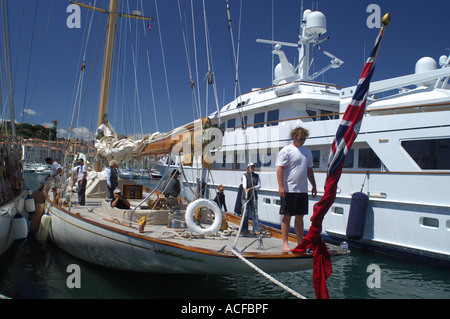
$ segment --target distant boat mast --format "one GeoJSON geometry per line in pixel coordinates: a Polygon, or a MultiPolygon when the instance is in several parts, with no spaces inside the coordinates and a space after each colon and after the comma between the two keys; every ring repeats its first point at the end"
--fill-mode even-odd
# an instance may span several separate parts
{"type": "Polygon", "coordinates": [[[8,28],[7,22],[8,20],[6,15],[7,13],[5,2],[5,0],[2,0],[3,25],[3,34],[5,59],[5,63],[7,74],[8,96],[8,101],[10,109],[11,125],[12,133],[14,137],[16,135],[15,124],[14,101],[12,86],[12,77],[10,63],[10,57],[9,55],[10,51],[9,49],[8,28]]]}

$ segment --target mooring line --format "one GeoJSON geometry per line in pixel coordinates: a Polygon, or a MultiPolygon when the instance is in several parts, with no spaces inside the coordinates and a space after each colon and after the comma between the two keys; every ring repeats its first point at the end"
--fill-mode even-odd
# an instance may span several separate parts
{"type": "Polygon", "coordinates": [[[292,289],[288,287],[271,276],[246,259],[233,247],[231,251],[235,255],[249,266],[268,279],[296,297],[300,299],[308,299],[292,289]]]}

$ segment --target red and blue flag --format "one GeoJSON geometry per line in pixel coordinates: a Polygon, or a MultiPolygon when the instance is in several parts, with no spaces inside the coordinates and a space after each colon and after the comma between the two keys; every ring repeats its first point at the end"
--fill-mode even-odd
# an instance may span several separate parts
{"type": "Polygon", "coordinates": [[[371,79],[373,74],[376,58],[385,28],[389,23],[389,16],[381,29],[371,53],[366,62],[362,72],[354,95],[343,116],[333,141],[329,158],[326,182],[324,194],[321,200],[314,205],[313,214],[311,218],[311,225],[307,234],[299,245],[291,251],[296,252],[303,252],[311,248],[314,252],[313,280],[316,298],[329,298],[328,290],[326,285],[326,281],[332,273],[332,267],[330,258],[330,254],[321,236],[322,226],[322,222],[329,209],[334,202],[336,196],[337,184],[340,178],[344,162],[359,132],[364,114],[371,79]]]}

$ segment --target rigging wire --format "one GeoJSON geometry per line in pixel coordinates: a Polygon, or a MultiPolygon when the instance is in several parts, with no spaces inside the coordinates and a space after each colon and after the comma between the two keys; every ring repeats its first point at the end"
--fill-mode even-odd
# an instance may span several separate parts
{"type": "Polygon", "coordinates": [[[173,118],[171,101],[170,96],[168,81],[167,74],[164,51],[162,38],[161,29],[159,21],[160,21],[157,3],[157,0],[155,0],[155,5],[157,18],[159,35],[160,39],[161,47],[161,51],[162,55],[164,72],[168,99],[170,116],[172,127],[173,130],[174,128],[174,123],[173,118]]]}
{"type": "Polygon", "coordinates": [[[51,15],[52,15],[53,4],[53,0],[51,2],[49,14],[47,22],[47,25],[44,39],[43,43],[43,47],[42,54],[38,69],[34,86],[32,90],[30,100],[27,108],[31,108],[31,104],[35,93],[37,88],[38,82],[39,77],[43,62],[45,56],[44,52],[45,50],[45,46],[47,41],[50,24],[51,15]]]}
{"type": "Polygon", "coordinates": [[[28,59],[28,65],[26,79],[25,83],[24,98],[22,112],[22,117],[21,121],[23,124],[24,120],[25,108],[26,104],[26,100],[28,89],[29,76],[30,70],[32,53],[34,40],[35,32],[36,20],[37,16],[38,0],[36,0],[34,13],[33,24],[30,49],[28,59]]]}
{"type": "MultiPolygon", "coordinates": [[[[232,23],[231,16],[231,12],[228,0],[226,0],[227,9],[228,23],[228,28],[230,32],[230,37],[231,41],[234,65],[235,65],[235,74],[236,84],[237,90],[239,94],[237,97],[237,103],[238,103],[237,107],[239,110],[239,114],[241,121],[242,126],[246,157],[247,157],[247,163],[251,162],[250,161],[250,156],[248,146],[248,138],[246,133],[247,129],[247,118],[244,114],[243,108],[238,106],[243,103],[242,102],[241,88],[240,87],[238,67],[238,59],[235,52],[236,52],[235,47],[233,33],[232,23]]],[[[241,0],[241,5],[243,1],[241,0]]],[[[242,12],[242,5],[241,10],[242,12]]]]}
{"type": "MultiPolygon", "coordinates": [[[[148,43],[148,41],[144,41],[145,43],[146,50],[147,64],[149,76],[150,89],[151,93],[153,108],[155,120],[156,133],[157,132],[159,131],[158,126],[155,98],[153,86],[152,75],[150,61],[148,43]]],[[[142,19],[144,34],[144,36],[147,40],[147,29],[145,25],[145,21],[143,20],[142,19]]],[[[142,4],[142,0],[141,1],[142,12],[145,17],[143,2],[142,4]]],[[[149,21],[149,31],[151,25],[149,21]]]]}
{"type": "Polygon", "coordinates": [[[197,87],[197,92],[198,100],[197,98],[198,106],[198,117],[196,118],[201,118],[202,116],[201,108],[200,95],[200,86],[198,85],[199,81],[198,62],[197,49],[196,38],[195,29],[194,8],[193,0],[191,0],[191,12],[192,30],[193,42],[194,52],[195,72],[197,87]]]}
{"type": "Polygon", "coordinates": [[[190,51],[188,43],[189,42],[188,37],[187,27],[186,6],[183,6],[184,10],[183,11],[184,15],[182,16],[181,11],[180,4],[179,0],[178,1],[178,6],[179,16],[182,27],[182,32],[185,49],[185,51],[190,81],[190,85],[192,92],[192,102],[191,102],[193,109],[193,120],[200,118],[200,114],[199,107],[197,101],[197,96],[194,89],[195,87],[195,82],[193,79],[193,73],[191,63],[190,51]],[[183,16],[185,17],[183,21],[183,16]]]}
{"type": "MultiPolygon", "coordinates": [[[[76,92],[71,121],[70,122],[70,126],[68,134],[68,140],[70,140],[73,128],[75,111],[77,110],[77,119],[76,123],[78,126],[79,120],[79,116],[81,107],[81,103],[83,90],[83,86],[85,66],[86,57],[88,44],[89,42],[94,14],[95,10],[92,10],[88,28],[87,29],[87,35],[83,53],[83,57],[82,59],[83,63],[81,68],[79,72],[78,86],[76,92]]],[[[96,0],[94,2],[94,8],[96,5],[97,0],[96,0]]],[[[76,153],[76,148],[73,152],[76,153]]]]}
{"type": "MultiPolygon", "coordinates": [[[[217,110],[219,121],[219,125],[221,124],[220,111],[218,100],[217,89],[216,82],[214,76],[214,68],[212,56],[211,50],[212,51],[211,41],[207,19],[206,14],[206,10],[205,1],[203,0],[204,23],[205,25],[205,33],[207,53],[208,68],[208,72],[206,76],[207,78],[207,87],[206,89],[208,93],[208,85],[212,85],[213,89],[213,92],[217,110]]],[[[206,117],[209,114],[208,109],[208,97],[206,100],[206,117]]]]}

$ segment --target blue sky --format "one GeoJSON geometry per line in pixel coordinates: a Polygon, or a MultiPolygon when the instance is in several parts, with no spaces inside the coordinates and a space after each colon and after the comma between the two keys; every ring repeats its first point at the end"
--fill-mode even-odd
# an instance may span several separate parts
{"type": "MultiPolygon", "coordinates": [[[[191,0],[157,0],[157,9],[154,0],[122,0],[119,11],[133,10],[143,5],[144,15],[153,17],[152,28],[144,33],[145,24],[120,18],[118,33],[122,35],[117,41],[109,108],[109,119],[118,132],[127,135],[159,131],[166,132],[197,117],[194,106],[183,34],[187,34],[191,67],[196,84],[199,88],[202,116],[216,110],[212,87],[206,88],[203,80],[208,70],[207,65],[202,0],[194,0],[195,38],[192,31],[191,0]],[[178,2],[187,21],[180,21],[178,2]],[[160,34],[163,42],[164,61],[162,57],[160,34]],[[147,61],[147,52],[150,61],[151,81],[147,61]],[[133,51],[136,58],[133,63],[133,51]]],[[[91,14],[87,9],[81,8],[81,28],[68,29],[66,21],[70,14],[66,12],[68,1],[58,0],[40,0],[36,10],[36,0],[8,0],[16,121],[42,125],[57,119],[59,133],[63,135],[72,124],[75,136],[96,130],[98,119],[98,96],[103,56],[102,46],[107,16],[96,12],[93,17],[89,40],[86,45],[87,33],[91,14]],[[76,94],[84,50],[86,50],[86,67],[82,84],[81,103],[76,94]]],[[[448,35],[450,2],[442,0],[419,1],[355,0],[334,1],[330,0],[311,1],[303,0],[304,9],[320,10],[326,15],[329,40],[322,43],[321,47],[343,60],[344,64],[340,69],[330,71],[318,80],[344,86],[354,86],[359,76],[366,56],[370,51],[379,30],[367,27],[368,5],[377,3],[383,14],[389,12],[393,18],[382,43],[373,80],[414,73],[415,62],[422,57],[429,56],[437,60],[444,54],[449,54],[450,40],[448,35]]],[[[287,42],[296,42],[298,38],[301,1],[280,0],[229,0],[232,15],[233,35],[236,48],[239,42],[239,73],[241,93],[255,88],[271,86],[272,58],[270,45],[257,43],[256,38],[271,39],[287,42]]],[[[209,32],[211,68],[215,75],[219,106],[234,99],[234,70],[226,12],[226,0],[205,0],[207,24],[209,32]]],[[[316,72],[328,64],[329,59],[317,52],[313,67],[316,72]]],[[[296,48],[284,47],[291,64],[298,62],[296,48]]],[[[97,0],[97,6],[107,8],[109,0],[97,0]]],[[[1,58],[3,80],[5,84],[4,56],[2,51],[1,58]]],[[[8,110],[2,117],[9,117],[8,110]]]]}

